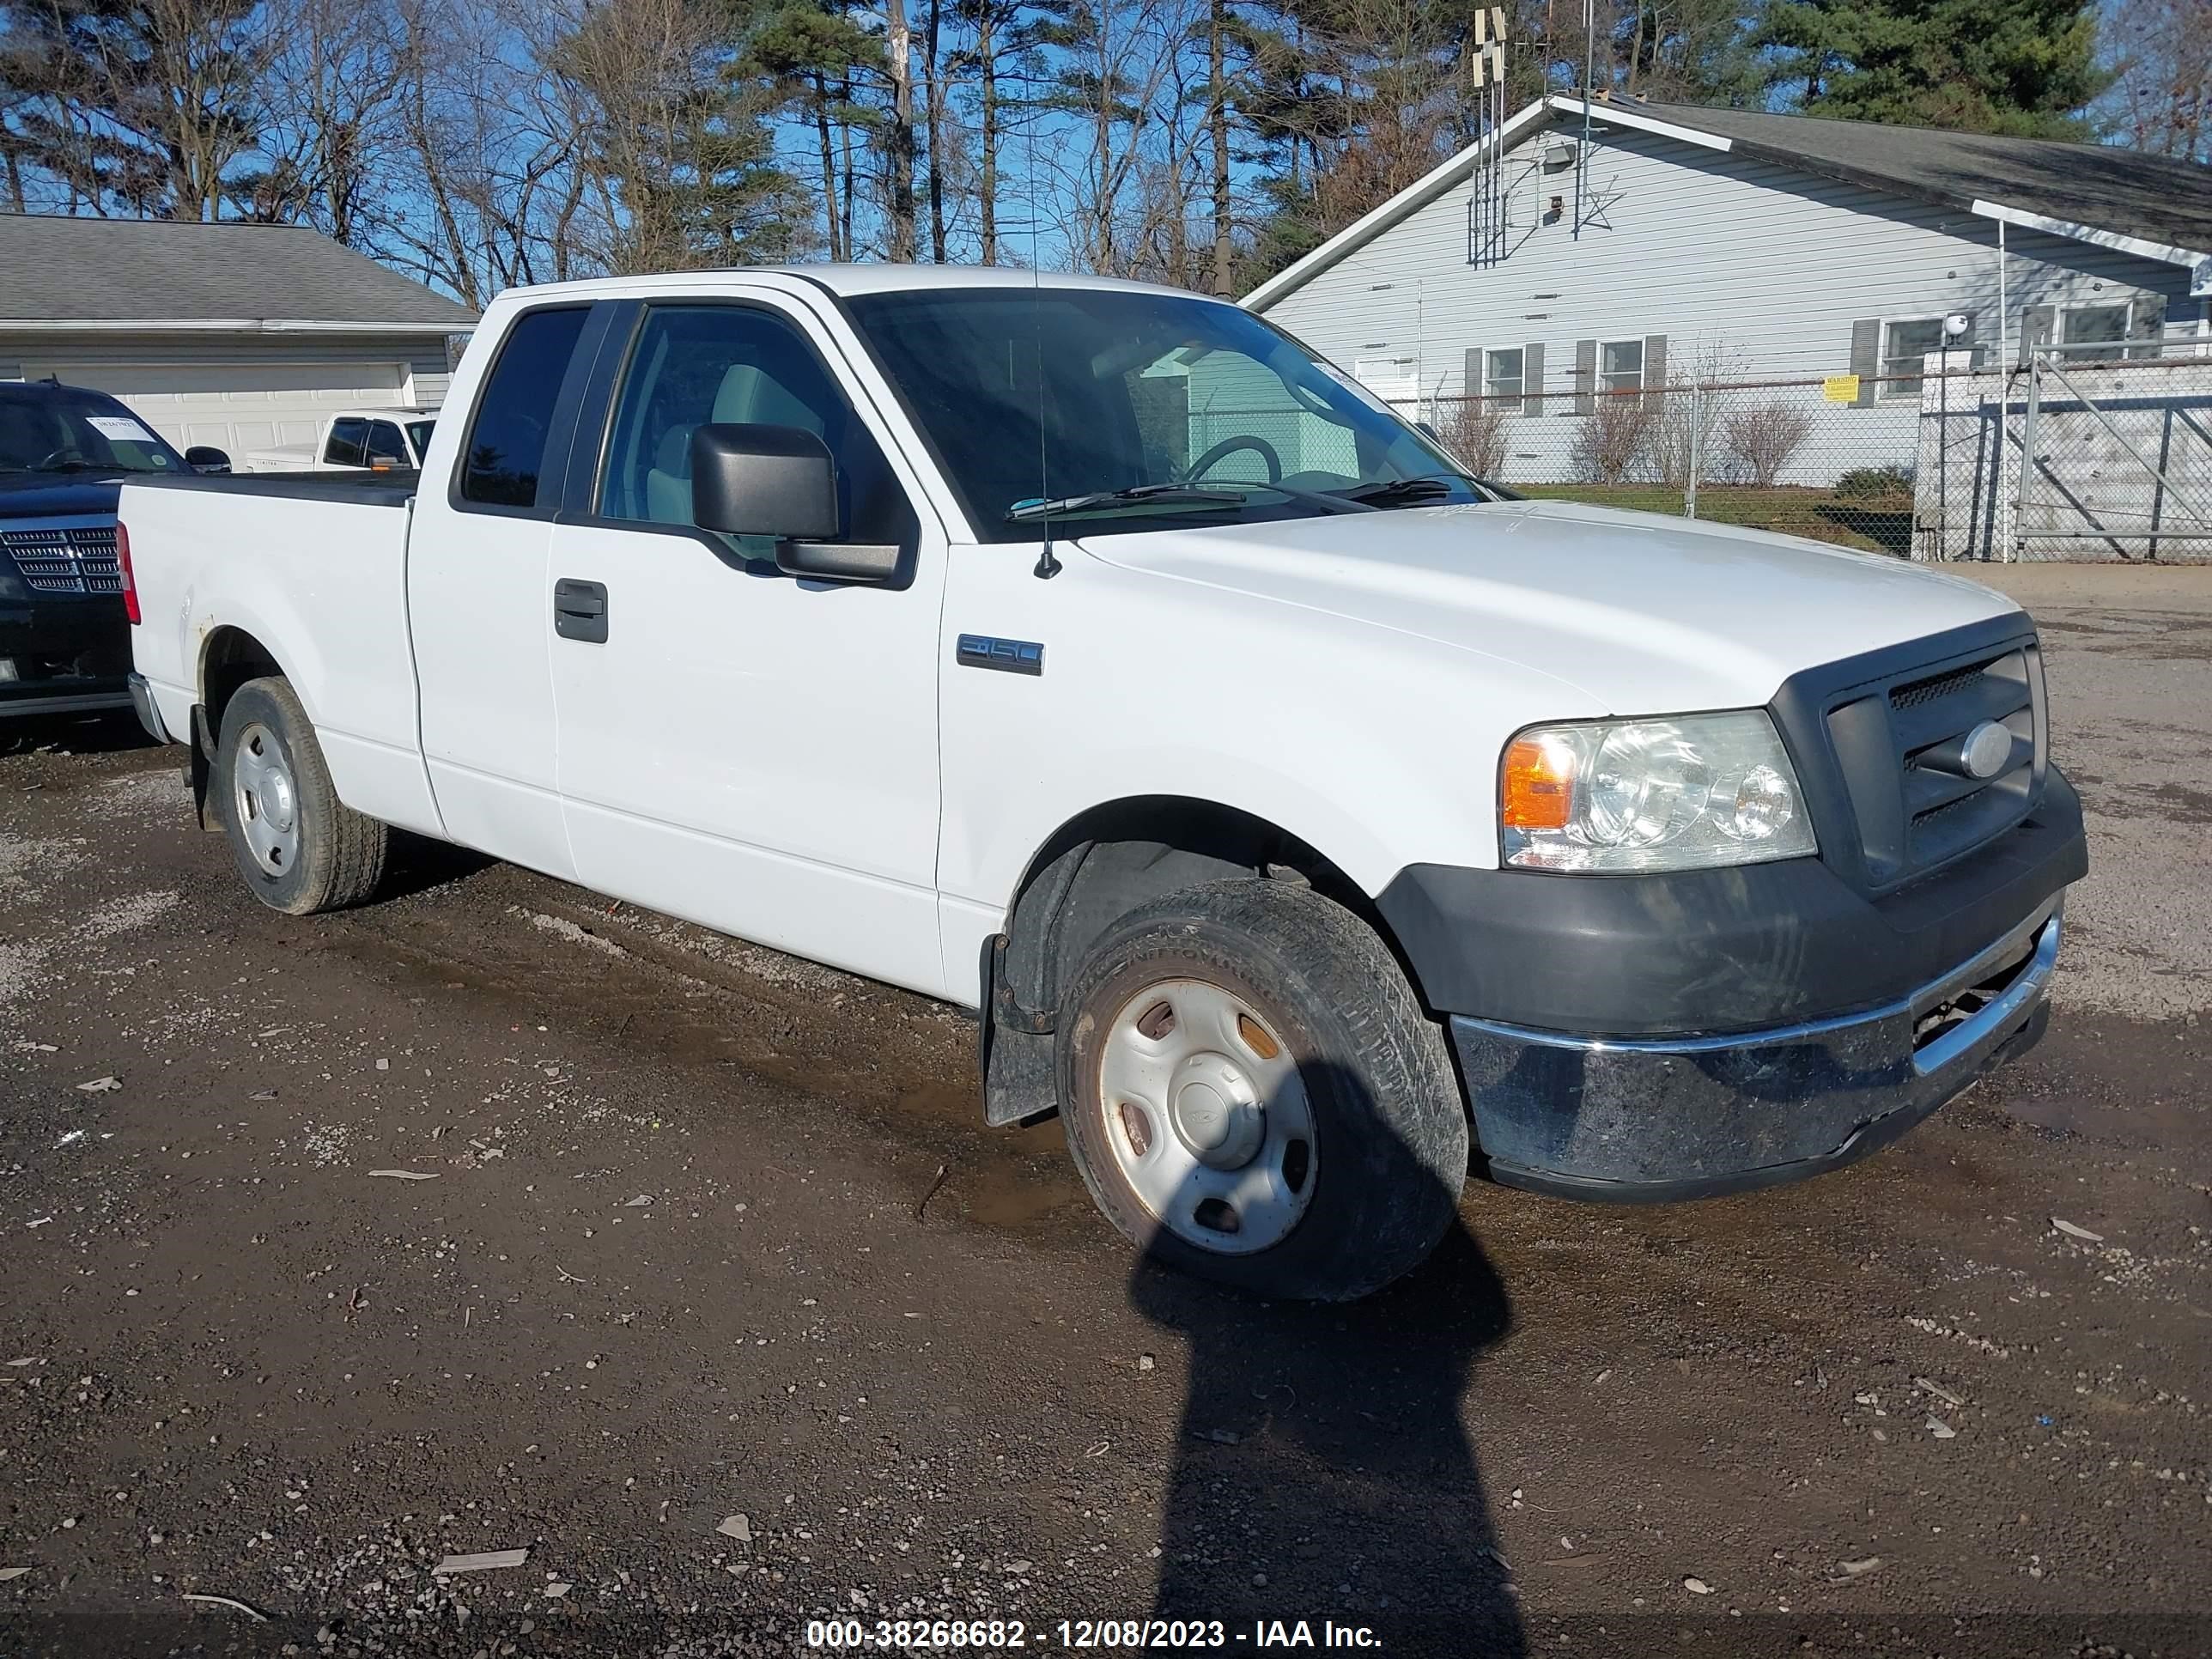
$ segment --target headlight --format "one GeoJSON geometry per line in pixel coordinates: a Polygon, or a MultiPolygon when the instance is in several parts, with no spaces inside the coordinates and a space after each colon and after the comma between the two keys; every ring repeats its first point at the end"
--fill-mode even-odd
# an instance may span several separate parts
{"type": "Polygon", "coordinates": [[[1529,728],[1508,744],[1500,771],[1501,852],[1508,866],[1585,872],[1650,872],[1733,866],[1813,854],[1817,846],[1790,763],[1766,713],[1753,710],[1667,719],[1583,722],[1529,728]]]}

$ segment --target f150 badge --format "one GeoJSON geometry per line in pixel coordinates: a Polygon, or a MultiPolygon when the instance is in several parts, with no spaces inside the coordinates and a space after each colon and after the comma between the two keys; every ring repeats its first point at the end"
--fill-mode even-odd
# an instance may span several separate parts
{"type": "Polygon", "coordinates": [[[963,633],[957,639],[956,660],[959,665],[1035,676],[1042,674],[1042,643],[963,633]]]}

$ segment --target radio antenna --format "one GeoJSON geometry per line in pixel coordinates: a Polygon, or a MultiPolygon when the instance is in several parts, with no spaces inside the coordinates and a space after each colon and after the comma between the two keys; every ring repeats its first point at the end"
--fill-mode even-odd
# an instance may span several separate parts
{"type": "Polygon", "coordinates": [[[1043,542],[1032,574],[1040,580],[1050,580],[1064,568],[1054,553],[1050,518],[1051,486],[1049,482],[1046,391],[1042,338],[1041,268],[1038,238],[1037,179],[1035,151],[1036,113],[1033,109],[1024,131],[1030,204],[1029,230],[1031,261],[1033,344],[1036,392],[1039,446],[1041,519],[1043,542]]]}

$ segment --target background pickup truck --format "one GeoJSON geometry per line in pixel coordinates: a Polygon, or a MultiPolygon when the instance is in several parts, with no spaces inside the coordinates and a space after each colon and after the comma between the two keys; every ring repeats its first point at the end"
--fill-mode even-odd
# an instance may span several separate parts
{"type": "MultiPolygon", "coordinates": [[[[188,474],[194,466],[122,404],[104,392],[48,381],[0,384],[0,719],[125,708],[131,702],[125,680],[131,661],[116,531],[117,480],[134,473],[188,474]]],[[[195,459],[217,453],[195,450],[195,459]]]]}
{"type": "Polygon", "coordinates": [[[1954,576],[1771,535],[1561,503],[1503,500],[1338,371],[1233,305],[1135,285],[1014,273],[852,267],[692,274],[509,291],[486,310],[416,482],[252,479],[125,487],[143,714],[155,733],[191,744],[197,787],[255,894],[295,915],[369,897],[393,828],[459,842],[663,912],[977,1009],[989,1121],[1060,1114],[1073,1157],[1105,1215],[1157,1259],[1273,1295],[1352,1297],[1408,1269],[1445,1231],[1471,1161],[1501,1182],[1591,1198],[1688,1198],[1811,1175],[1873,1151],[2040,1032],[2065,886],[2086,871],[2078,800],[2051,763],[2037,633],[2009,600],[1954,576]]]}
{"type": "Polygon", "coordinates": [[[331,415],[313,443],[273,447],[247,452],[237,469],[249,473],[344,471],[419,471],[434,432],[436,410],[392,408],[347,410],[331,415]]]}

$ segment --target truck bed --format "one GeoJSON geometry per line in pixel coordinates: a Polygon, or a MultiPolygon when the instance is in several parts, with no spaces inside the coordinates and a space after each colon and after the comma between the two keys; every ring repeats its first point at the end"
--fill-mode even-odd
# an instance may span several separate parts
{"type": "Polygon", "coordinates": [[[435,830],[438,823],[420,752],[407,604],[408,538],[417,475],[323,473],[131,478],[122,489],[118,516],[127,532],[143,623],[132,630],[135,663],[172,733],[191,731],[191,709],[206,700],[210,663],[259,659],[280,663],[311,719],[341,799],[358,810],[406,827],[435,830]]]}

